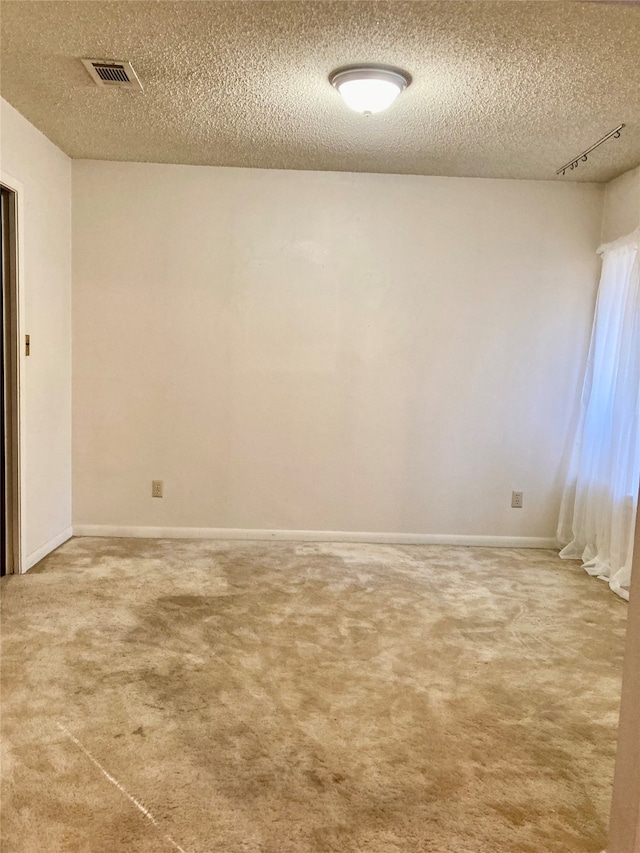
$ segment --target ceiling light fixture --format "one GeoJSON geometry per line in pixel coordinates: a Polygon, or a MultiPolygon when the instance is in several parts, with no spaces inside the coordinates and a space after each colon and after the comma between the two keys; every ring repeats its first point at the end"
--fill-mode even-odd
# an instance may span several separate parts
{"type": "Polygon", "coordinates": [[[366,116],[379,112],[388,108],[402,91],[409,85],[411,78],[407,73],[398,69],[381,66],[369,65],[371,66],[352,66],[336,70],[329,76],[329,81],[338,91],[347,105],[352,109],[366,116]]]}

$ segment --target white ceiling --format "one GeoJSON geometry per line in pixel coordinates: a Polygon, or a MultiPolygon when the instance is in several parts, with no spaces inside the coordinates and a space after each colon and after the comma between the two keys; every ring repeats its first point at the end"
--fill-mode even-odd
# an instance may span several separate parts
{"type": "Polygon", "coordinates": [[[620,139],[608,141],[562,180],[606,181],[640,163],[640,4],[619,3],[438,0],[434,2],[306,2],[208,2],[204,1],[44,2],[12,0],[1,3],[1,94],[71,157],[274,168],[360,171],[416,174],[555,179],[555,170],[623,121],[627,125],[620,139]],[[356,62],[387,63],[408,70],[414,81],[389,111],[366,119],[348,110],[326,78],[335,67],[356,62]],[[83,57],[131,60],[144,86],[142,93],[96,87],[79,60],[83,57]]]}

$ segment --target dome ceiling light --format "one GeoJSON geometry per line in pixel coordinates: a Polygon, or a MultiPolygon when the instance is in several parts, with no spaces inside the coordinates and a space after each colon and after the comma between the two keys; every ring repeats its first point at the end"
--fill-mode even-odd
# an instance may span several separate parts
{"type": "Polygon", "coordinates": [[[352,109],[366,116],[379,112],[388,108],[402,91],[410,84],[411,78],[407,73],[398,69],[381,66],[369,65],[371,66],[352,66],[336,70],[329,77],[329,81],[338,91],[347,105],[352,109]]]}

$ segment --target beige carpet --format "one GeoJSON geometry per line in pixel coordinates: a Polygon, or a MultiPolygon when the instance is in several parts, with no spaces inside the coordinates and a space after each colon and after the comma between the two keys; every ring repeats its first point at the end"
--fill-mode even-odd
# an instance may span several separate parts
{"type": "Polygon", "coordinates": [[[548,551],[320,544],[73,539],[25,576],[2,580],[3,686],[2,853],[89,851],[93,853],[379,853],[598,853],[604,847],[612,778],[626,606],[605,585],[548,551]]]}

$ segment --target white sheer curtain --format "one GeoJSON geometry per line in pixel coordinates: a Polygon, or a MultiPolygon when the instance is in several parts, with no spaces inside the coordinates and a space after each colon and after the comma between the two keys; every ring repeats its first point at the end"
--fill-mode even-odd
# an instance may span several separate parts
{"type": "Polygon", "coordinates": [[[600,247],[603,264],[582,398],[581,413],[560,514],[558,540],[565,545],[559,556],[570,559],[581,559],[587,572],[608,581],[612,590],[628,600],[629,594],[634,527],[640,477],[640,273],[639,262],[640,228],[630,235],[600,247]]]}

